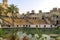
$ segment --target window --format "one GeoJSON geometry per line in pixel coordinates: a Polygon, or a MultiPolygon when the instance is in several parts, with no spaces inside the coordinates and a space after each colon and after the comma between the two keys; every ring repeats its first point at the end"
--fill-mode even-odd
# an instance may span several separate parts
{"type": "Polygon", "coordinates": [[[30,28],[30,25],[29,26],[30,28]]]}
{"type": "Polygon", "coordinates": [[[7,27],[10,27],[10,25],[7,25],[7,27]]]}
{"type": "Polygon", "coordinates": [[[52,29],[52,24],[51,27],[52,29]]]}
{"type": "Polygon", "coordinates": [[[38,25],[35,26],[38,27],[38,25]]]}
{"type": "Polygon", "coordinates": [[[42,19],[44,19],[44,16],[42,16],[42,19]]]}
{"type": "Polygon", "coordinates": [[[22,26],[25,27],[25,25],[22,26]]]}
{"type": "Polygon", "coordinates": [[[9,27],[11,26],[9,25],[8,25],[9,27]]]}
{"type": "Polygon", "coordinates": [[[58,18],[58,16],[55,17],[58,18]]]}
{"type": "Polygon", "coordinates": [[[25,26],[28,27],[28,25],[25,26]]]}
{"type": "Polygon", "coordinates": [[[36,20],[36,17],[35,18],[36,20]]]}
{"type": "Polygon", "coordinates": [[[58,24],[58,20],[57,19],[56,24],[58,24]]]}
{"type": "Polygon", "coordinates": [[[17,26],[18,28],[18,25],[17,26]]]}
{"type": "Polygon", "coordinates": [[[34,17],[33,18],[34,20],[34,17]]]}
{"type": "Polygon", "coordinates": [[[47,25],[44,25],[44,29],[46,26],[47,25]]]}

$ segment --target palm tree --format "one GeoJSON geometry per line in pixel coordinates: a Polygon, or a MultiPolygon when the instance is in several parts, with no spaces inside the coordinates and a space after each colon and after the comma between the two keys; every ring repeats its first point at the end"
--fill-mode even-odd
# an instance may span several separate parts
{"type": "Polygon", "coordinates": [[[18,8],[13,4],[11,5],[9,5],[8,8],[8,12],[12,13],[12,26],[14,26],[14,18],[18,12],[18,8]]]}
{"type": "Polygon", "coordinates": [[[19,14],[18,10],[20,10],[13,4],[11,5],[9,5],[8,10],[8,12],[12,13],[14,17],[18,12],[19,14]]]}
{"type": "Polygon", "coordinates": [[[41,33],[38,29],[38,25],[36,28],[36,32],[38,33],[39,37],[38,39],[41,38],[42,34],[41,33]]]}

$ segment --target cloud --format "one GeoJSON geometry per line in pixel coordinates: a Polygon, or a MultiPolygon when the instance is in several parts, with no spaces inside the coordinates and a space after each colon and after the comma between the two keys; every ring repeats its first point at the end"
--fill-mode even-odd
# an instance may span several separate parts
{"type": "Polygon", "coordinates": [[[40,9],[41,10],[44,12],[50,11],[53,7],[58,7],[59,9],[60,5],[60,0],[32,0],[34,1],[30,0],[32,1],[28,0],[30,1],[25,1],[24,3],[20,2],[22,3],[19,7],[19,8],[22,14],[24,11],[26,14],[26,11],[31,11],[33,8],[37,13],[40,9]],[[26,2],[26,3],[25,4],[25,2],[26,2]],[[22,6],[22,4],[23,4],[23,5],[22,6]]]}
{"type": "Polygon", "coordinates": [[[60,7],[60,0],[45,0],[47,1],[43,1],[45,2],[41,4],[40,7],[43,11],[48,11],[52,9],[54,7],[60,7]]]}

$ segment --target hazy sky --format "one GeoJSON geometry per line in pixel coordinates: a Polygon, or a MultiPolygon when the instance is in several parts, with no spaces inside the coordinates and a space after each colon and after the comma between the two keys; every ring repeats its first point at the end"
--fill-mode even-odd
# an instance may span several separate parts
{"type": "MultiPolygon", "coordinates": [[[[17,5],[17,6],[19,9],[20,13],[26,13],[28,11],[35,10],[35,12],[39,12],[37,11],[42,10],[43,12],[47,12],[53,8],[53,7],[57,7],[60,8],[60,0],[8,0],[8,4],[13,4],[17,5]]],[[[0,0],[1,3],[3,1],[1,0],[0,0]]]]}

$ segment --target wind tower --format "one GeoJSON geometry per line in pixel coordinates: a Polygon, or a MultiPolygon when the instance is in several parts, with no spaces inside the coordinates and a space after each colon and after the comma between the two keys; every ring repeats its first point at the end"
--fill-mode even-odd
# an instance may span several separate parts
{"type": "Polygon", "coordinates": [[[3,2],[3,7],[6,8],[7,8],[8,4],[8,0],[2,0],[3,2]]]}
{"type": "Polygon", "coordinates": [[[3,13],[2,11],[2,15],[5,15],[6,14],[6,10],[5,9],[7,9],[8,5],[8,0],[2,0],[2,7],[4,8],[3,13]]]}

